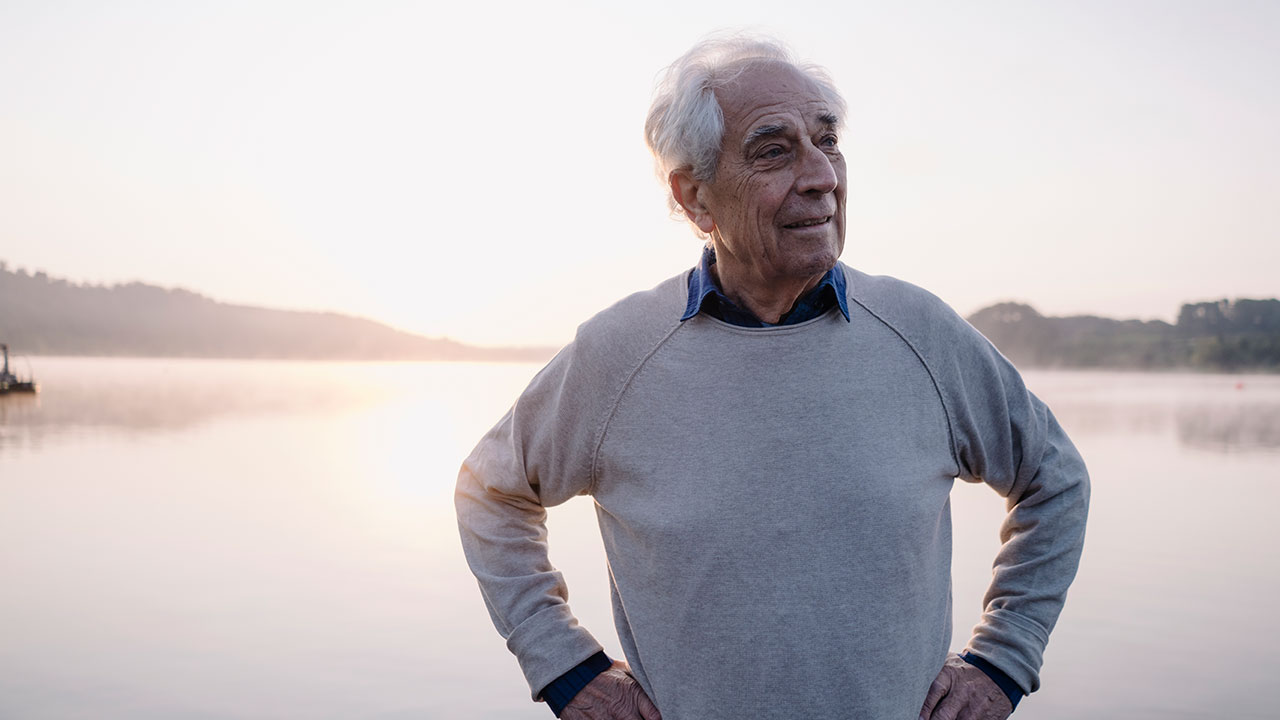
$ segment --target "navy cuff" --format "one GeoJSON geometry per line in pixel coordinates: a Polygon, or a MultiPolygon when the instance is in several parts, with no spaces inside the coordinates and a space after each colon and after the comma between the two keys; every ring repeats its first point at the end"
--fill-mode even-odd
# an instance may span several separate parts
{"type": "Polygon", "coordinates": [[[1007,675],[986,660],[967,651],[961,656],[963,660],[978,668],[999,686],[1009,699],[1013,709],[1017,707],[1018,703],[1024,695],[1020,687],[1007,675]]]}
{"type": "Polygon", "coordinates": [[[540,697],[546,702],[553,712],[558,717],[571,700],[597,676],[610,668],[613,663],[603,650],[590,657],[553,681],[541,691],[540,697]]]}

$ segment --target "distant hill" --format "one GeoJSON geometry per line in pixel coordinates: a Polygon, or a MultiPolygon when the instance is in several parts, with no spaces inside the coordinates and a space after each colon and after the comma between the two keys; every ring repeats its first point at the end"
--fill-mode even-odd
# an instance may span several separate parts
{"type": "Polygon", "coordinates": [[[8,344],[14,352],[39,355],[63,355],[362,360],[546,361],[554,352],[554,348],[481,348],[399,331],[374,321],[333,313],[283,311],[222,303],[186,290],[165,288],[139,283],[105,286],[72,283],[40,272],[11,271],[0,261],[0,341],[8,344]]]}
{"type": "Polygon", "coordinates": [[[1045,317],[1026,304],[1002,303],[977,311],[967,319],[1013,362],[1022,367],[1068,368],[1106,368],[1148,370],[1182,369],[1233,372],[1247,371],[1280,372],[1280,299],[1225,300],[1184,304],[1174,325],[1161,321],[1118,320],[1093,316],[1045,317]]]}

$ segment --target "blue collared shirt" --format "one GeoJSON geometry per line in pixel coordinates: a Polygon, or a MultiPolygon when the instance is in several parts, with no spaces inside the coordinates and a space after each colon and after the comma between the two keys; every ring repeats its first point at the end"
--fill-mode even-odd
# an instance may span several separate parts
{"type": "Polygon", "coordinates": [[[850,320],[847,304],[845,275],[837,266],[829,269],[816,286],[797,301],[795,305],[774,324],[764,323],[748,310],[738,306],[721,291],[711,272],[711,267],[716,261],[714,248],[709,245],[704,250],[699,264],[690,275],[687,307],[680,321],[686,321],[701,312],[733,325],[756,328],[797,324],[821,316],[834,306],[839,308],[846,321],[850,320]]]}

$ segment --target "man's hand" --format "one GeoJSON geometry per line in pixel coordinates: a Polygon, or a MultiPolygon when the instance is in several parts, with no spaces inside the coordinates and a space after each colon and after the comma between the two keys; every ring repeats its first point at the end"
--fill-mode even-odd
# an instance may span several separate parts
{"type": "Polygon", "coordinates": [[[661,720],[661,714],[630,673],[630,668],[625,662],[615,661],[609,669],[597,676],[566,705],[560,716],[561,720],[661,720]]]}
{"type": "Polygon", "coordinates": [[[950,655],[930,687],[920,713],[920,720],[1006,720],[1013,711],[1008,697],[985,673],[956,655],[950,655]]]}

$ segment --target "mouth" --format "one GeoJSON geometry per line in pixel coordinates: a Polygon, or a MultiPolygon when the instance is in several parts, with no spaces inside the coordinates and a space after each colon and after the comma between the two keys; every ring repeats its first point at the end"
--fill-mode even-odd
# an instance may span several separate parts
{"type": "Polygon", "coordinates": [[[795,229],[819,226],[829,223],[832,217],[831,215],[822,216],[800,220],[782,225],[787,229],[795,229]]]}

